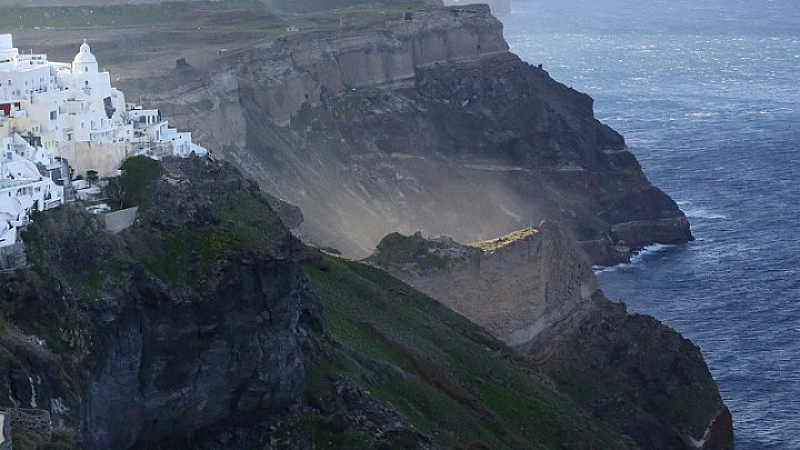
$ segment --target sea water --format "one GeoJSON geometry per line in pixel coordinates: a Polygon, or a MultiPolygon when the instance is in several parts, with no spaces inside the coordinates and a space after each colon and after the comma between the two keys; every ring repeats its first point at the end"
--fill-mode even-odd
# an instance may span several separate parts
{"type": "Polygon", "coordinates": [[[651,314],[698,344],[734,417],[736,446],[739,450],[800,449],[800,0],[657,0],[646,2],[635,0],[515,0],[510,14],[500,15],[511,49],[531,64],[542,64],[552,77],[593,97],[597,117],[623,134],[649,179],[675,199],[690,219],[696,240],[684,245],[651,247],[628,264],[599,272],[600,283],[609,298],[627,302],[630,311],[651,314]]]}

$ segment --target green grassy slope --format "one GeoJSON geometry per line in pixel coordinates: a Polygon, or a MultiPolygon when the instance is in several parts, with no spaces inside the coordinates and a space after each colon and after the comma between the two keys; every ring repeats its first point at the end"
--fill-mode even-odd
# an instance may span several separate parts
{"type": "MultiPolygon", "coordinates": [[[[515,352],[475,324],[381,270],[362,263],[324,255],[293,240],[253,183],[244,179],[226,163],[194,160],[165,161],[164,165],[136,157],[126,163],[126,173],[140,175],[125,191],[140,204],[139,219],[128,231],[111,236],[80,208],[66,207],[39,214],[24,235],[32,268],[0,277],[0,322],[43,338],[56,354],[88,357],[76,337],[87,330],[87,309],[101,307],[97,299],[126,292],[135,272],[144,270],[164,284],[178,298],[191,302],[208,285],[214,285],[220,264],[261,251],[280,259],[301,259],[314,300],[300,321],[309,337],[304,349],[308,392],[273,431],[270,420],[245,415],[231,419],[254,421],[254,435],[241,438],[249,443],[264,443],[272,439],[287,443],[286,449],[313,448],[590,449],[656,448],[635,444],[630,437],[667,422],[693,429],[695,423],[706,425],[705,417],[690,417],[694,406],[711,412],[719,400],[701,359],[676,366],[667,359],[686,352],[690,343],[646,336],[654,326],[618,312],[625,324],[614,336],[604,327],[590,323],[544,366],[548,376],[528,357],[515,352]],[[635,358],[606,368],[607,340],[614,337],[638,355],[659,353],[661,359],[647,365],[635,358]],[[622,395],[636,397],[644,394],[658,403],[644,409],[621,403],[610,413],[597,408],[622,395]],[[650,393],[619,374],[643,373],[646,379],[659,380],[664,367],[674,367],[650,393]],[[684,389],[674,376],[708,381],[684,389]],[[659,385],[671,386],[672,397],[660,396],[659,385]],[[668,401],[683,401],[687,404],[669,404],[666,417],[659,412],[668,401]],[[676,347],[662,354],[658,349],[676,347]]],[[[422,247],[413,241],[401,254],[410,258],[422,247]]],[[[222,434],[235,425],[216,424],[222,434]]]]}
{"type": "Polygon", "coordinates": [[[431,437],[437,446],[452,448],[632,448],[633,444],[593,421],[577,405],[558,393],[534,367],[477,326],[382,271],[360,263],[331,258],[322,270],[311,264],[304,265],[313,289],[321,298],[323,313],[331,339],[313,336],[320,350],[311,355],[312,363],[310,386],[318,393],[325,392],[333,374],[342,375],[378,399],[391,404],[421,432],[431,437]]]}

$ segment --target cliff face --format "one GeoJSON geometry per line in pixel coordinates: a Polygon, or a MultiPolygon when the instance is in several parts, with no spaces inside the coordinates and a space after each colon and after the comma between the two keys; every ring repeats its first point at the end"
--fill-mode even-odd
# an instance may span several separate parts
{"type": "Polygon", "coordinates": [[[157,281],[140,274],[133,275],[128,294],[102,307],[93,320],[91,356],[82,402],[81,429],[88,448],[129,448],[138,441],[155,441],[190,432],[221,420],[256,411],[280,411],[302,398],[305,371],[300,352],[303,336],[298,327],[304,278],[294,263],[253,257],[234,263],[220,271],[218,283],[207,294],[185,299],[178,298],[157,281]]]}
{"type": "Polygon", "coordinates": [[[304,104],[313,108],[319,106],[331,96],[335,96],[346,90],[370,87],[396,88],[413,86],[416,70],[445,61],[477,60],[483,57],[506,53],[509,48],[495,19],[488,20],[486,8],[472,7],[423,13],[408,12],[408,20],[389,20],[381,30],[372,28],[349,30],[336,33],[322,32],[286,37],[266,44],[236,57],[233,68],[237,74],[239,95],[244,107],[277,125],[287,126],[304,104]]]}
{"type": "Polygon", "coordinates": [[[528,229],[472,247],[459,244],[446,238],[427,242],[419,235],[408,238],[395,234],[387,236],[379,243],[376,254],[369,259],[423,292],[440,301],[479,324],[512,347],[529,348],[540,333],[563,321],[578,322],[589,310],[591,297],[598,291],[597,281],[592,273],[589,263],[579,255],[569,237],[555,224],[544,222],[536,229],[528,229]],[[399,252],[407,252],[407,258],[400,258],[405,264],[396,264],[399,252]]]}
{"type": "MultiPolygon", "coordinates": [[[[306,368],[300,351],[306,335],[300,326],[300,316],[313,303],[301,268],[286,256],[291,241],[265,199],[256,195],[252,184],[209,162],[183,161],[171,164],[163,174],[156,168],[156,179],[137,178],[144,196],[138,225],[121,235],[110,235],[99,229],[83,212],[68,207],[37,217],[35,226],[24,236],[35,270],[25,271],[0,280],[4,318],[17,326],[3,331],[2,348],[7,362],[0,381],[5,397],[12,405],[50,409],[54,425],[75,428],[81,449],[123,449],[189,434],[221,422],[254,415],[280,417],[291,405],[302,401],[305,390],[306,368]],[[253,214],[260,233],[247,233],[247,214],[253,214]],[[44,340],[27,338],[21,330],[43,336],[44,340]],[[237,224],[222,223],[236,217],[237,224]]],[[[158,162],[138,161],[149,167],[158,162]]]]}
{"type": "Polygon", "coordinates": [[[591,99],[552,80],[545,71],[526,64],[507,51],[500,24],[484,5],[407,12],[362,29],[302,33],[224,56],[208,70],[174,70],[171,78],[141,88],[172,117],[182,118],[181,127],[198,130],[199,139],[242,168],[270,192],[298,206],[305,212],[304,237],[352,255],[366,255],[382,236],[392,231],[446,234],[464,242],[489,238],[550,219],[564,223],[596,263],[612,263],[626,259],[630,251],[652,242],[673,243],[690,239],[689,223],[672,200],[648,182],[619,135],[593,118],[591,99]]]}
{"type": "Polygon", "coordinates": [[[588,263],[566,234],[554,224],[545,222],[536,229],[522,230],[501,238],[465,246],[444,238],[426,240],[418,234],[409,238],[395,233],[384,238],[368,261],[381,267],[464,315],[525,355],[553,379],[560,390],[587,407],[595,417],[605,421],[633,439],[642,449],[732,449],[732,431],[730,414],[722,402],[713,379],[697,347],[651,317],[627,314],[625,306],[608,301],[597,287],[597,281],[588,263]]]}
{"type": "MultiPolygon", "coordinates": [[[[137,223],[119,234],[108,234],[82,209],[66,207],[37,215],[24,237],[32,268],[0,275],[0,406],[48,408],[56,427],[74,428],[78,448],[150,450],[176,448],[241,450],[271,446],[281,448],[447,448],[477,446],[500,448],[657,448],[671,448],[672,437],[705,439],[702,432],[721,404],[697,350],[668,331],[603,303],[587,262],[578,259],[566,233],[551,224],[473,248],[446,241],[388,239],[382,244],[390,260],[399,255],[422,279],[448,270],[452,277],[439,278],[438,293],[454,279],[469,283],[470,275],[491,285],[468,284],[491,297],[489,301],[461,290],[463,311],[483,312],[481,319],[516,346],[514,351],[481,328],[381,270],[359,263],[322,255],[292,239],[255,184],[240,177],[228,164],[198,159],[158,162],[137,157],[125,163],[126,176],[120,181],[140,204],[137,223]],[[650,427],[650,441],[616,421],[622,410],[624,419],[650,427]],[[598,365],[604,367],[602,380],[592,379],[598,365]],[[578,389],[587,386],[604,386],[600,391],[578,389]]],[[[708,434],[709,449],[730,441],[729,416],[721,415],[708,434]]]]}
{"type": "MultiPolygon", "coordinates": [[[[247,145],[248,127],[257,127],[259,123],[249,124],[247,120],[285,127],[304,105],[313,108],[354,89],[369,87],[391,88],[413,87],[417,69],[448,61],[465,61],[508,52],[508,46],[502,36],[502,25],[490,15],[486,6],[472,5],[466,8],[440,9],[410,12],[404,15],[393,14],[380,25],[350,26],[334,31],[315,31],[286,36],[214,59],[208,74],[188,66],[174,71],[166,84],[161,80],[142,80],[138,86],[132,85],[131,90],[141,89],[150,101],[161,103],[164,108],[176,112],[170,116],[195,127],[200,138],[212,143],[212,147],[221,148],[232,145],[243,148],[247,145]],[[245,117],[247,111],[258,116],[245,117]]],[[[205,70],[209,62],[200,62],[205,70]]]]}

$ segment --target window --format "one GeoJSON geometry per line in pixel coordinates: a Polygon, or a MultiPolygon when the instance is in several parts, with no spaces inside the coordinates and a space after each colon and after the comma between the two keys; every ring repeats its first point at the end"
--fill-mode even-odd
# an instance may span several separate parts
{"type": "Polygon", "coordinates": [[[50,120],[53,121],[57,119],[57,111],[51,111],[50,114],[50,120]]]}

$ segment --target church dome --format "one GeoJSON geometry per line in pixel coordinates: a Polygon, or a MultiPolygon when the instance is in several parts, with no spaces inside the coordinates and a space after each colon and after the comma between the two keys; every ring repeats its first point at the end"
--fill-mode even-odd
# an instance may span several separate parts
{"type": "Polygon", "coordinates": [[[96,58],[91,52],[90,45],[84,40],[83,44],[80,46],[80,50],[73,60],[73,64],[97,64],[96,58]]]}

